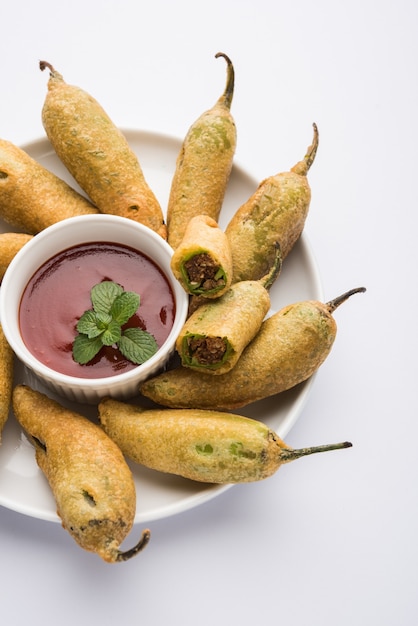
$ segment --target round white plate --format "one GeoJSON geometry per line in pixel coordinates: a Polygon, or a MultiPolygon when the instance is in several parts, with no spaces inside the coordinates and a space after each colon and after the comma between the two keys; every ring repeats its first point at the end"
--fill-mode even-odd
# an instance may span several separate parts
{"type": "MultiPolygon", "coordinates": [[[[3,430],[0,452],[0,505],[24,514],[48,521],[59,522],[53,497],[46,480],[36,463],[33,448],[21,431],[13,415],[10,416],[3,430]]],[[[129,463],[134,475],[137,491],[137,510],[135,523],[141,523],[163,518],[187,510],[211,499],[227,489],[229,485],[215,486],[198,483],[177,477],[163,474],[129,463]]],[[[157,133],[123,129],[124,134],[139,158],[147,180],[165,211],[177,156],[181,146],[181,140],[157,133]]],[[[286,304],[305,299],[323,299],[318,269],[306,237],[304,234],[285,261],[281,275],[271,289],[272,310],[277,310],[286,304]]],[[[314,378],[312,378],[292,390],[247,406],[235,412],[263,421],[284,438],[300,415],[314,378]]],[[[259,183],[239,166],[234,165],[219,222],[222,227],[226,226],[235,211],[255,190],[259,183]]],[[[22,147],[34,158],[80,191],[78,186],[54,153],[49,142],[45,137],[22,147]]],[[[20,364],[16,362],[15,383],[24,382],[50,395],[40,384],[29,377],[20,364]]],[[[71,404],[55,396],[61,403],[89,417],[94,417],[96,407],[71,404]]],[[[0,219],[0,232],[7,232],[13,229],[0,219]]]]}

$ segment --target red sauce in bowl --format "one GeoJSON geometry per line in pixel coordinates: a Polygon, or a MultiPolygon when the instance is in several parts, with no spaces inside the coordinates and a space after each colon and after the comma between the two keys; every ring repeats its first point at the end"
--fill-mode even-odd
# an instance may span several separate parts
{"type": "Polygon", "coordinates": [[[137,326],[154,335],[159,348],[165,342],[173,326],[175,315],[175,305],[174,296],[167,278],[154,262],[138,251],[124,245],[104,242],[93,242],[72,247],[52,257],[35,272],[25,289],[20,304],[19,319],[22,338],[30,352],[42,363],[54,370],[67,375],[83,378],[100,378],[120,374],[138,366],[124,358],[116,347],[104,347],[92,361],[85,365],[78,364],[72,357],[72,345],[77,333],[76,325],[82,314],[91,307],[90,292],[93,286],[105,280],[120,284],[125,291],[133,291],[140,295],[139,311],[128,321],[127,326],[137,326]]]}

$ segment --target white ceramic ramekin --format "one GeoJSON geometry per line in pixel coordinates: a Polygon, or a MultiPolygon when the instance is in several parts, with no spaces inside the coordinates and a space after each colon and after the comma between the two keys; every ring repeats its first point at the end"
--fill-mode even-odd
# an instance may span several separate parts
{"type": "Polygon", "coordinates": [[[172,274],[170,263],[173,251],[169,244],[152,230],[132,220],[114,216],[101,214],[70,218],[59,222],[47,228],[38,234],[21,249],[12,260],[3,278],[0,291],[0,318],[5,336],[16,355],[30,371],[36,375],[44,384],[55,392],[73,401],[94,404],[107,396],[124,399],[137,395],[139,383],[160,371],[174,352],[176,339],[187,316],[188,298],[186,293],[172,274]],[[176,307],[175,319],[171,332],[163,345],[156,354],[143,364],[127,372],[105,378],[85,379],[62,374],[57,372],[38,361],[27,348],[22,339],[19,326],[19,308],[22,294],[30,278],[41,265],[56,254],[74,245],[96,241],[111,242],[127,245],[143,253],[156,263],[168,279],[174,295],[176,307]]]}

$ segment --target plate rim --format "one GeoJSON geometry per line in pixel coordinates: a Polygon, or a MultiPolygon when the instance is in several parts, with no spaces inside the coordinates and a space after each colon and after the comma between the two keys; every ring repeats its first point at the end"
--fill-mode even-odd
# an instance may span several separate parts
{"type": "MultiPolygon", "coordinates": [[[[203,483],[202,489],[193,494],[182,497],[176,502],[165,505],[156,506],[151,512],[135,512],[134,525],[165,519],[192,509],[212,500],[232,488],[235,484],[210,485],[203,483]]],[[[292,404],[289,414],[284,421],[284,426],[281,430],[280,436],[285,437],[298,420],[306,404],[316,377],[316,373],[296,387],[299,389],[297,398],[292,404]]],[[[145,140],[149,142],[156,139],[165,144],[170,143],[173,149],[179,150],[184,140],[173,134],[153,130],[120,126],[119,130],[124,134],[129,143],[131,137],[137,141],[145,140]]],[[[323,286],[318,264],[312,246],[304,229],[297,243],[299,249],[308,261],[312,289],[318,299],[323,299],[323,286]]],[[[37,519],[53,523],[61,523],[61,519],[56,512],[22,504],[2,495],[0,490],[0,505],[20,514],[37,519]]],[[[45,157],[50,151],[53,156],[58,158],[48,137],[44,136],[33,138],[18,146],[37,161],[37,153],[41,153],[45,157]]],[[[253,175],[234,157],[231,174],[235,172],[256,189],[259,183],[253,175]]],[[[68,177],[73,178],[69,172],[68,177]]]]}

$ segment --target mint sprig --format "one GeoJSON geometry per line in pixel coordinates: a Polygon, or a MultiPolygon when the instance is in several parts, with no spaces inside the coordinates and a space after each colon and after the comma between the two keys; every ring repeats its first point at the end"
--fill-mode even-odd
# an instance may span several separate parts
{"type": "Polygon", "coordinates": [[[90,295],[93,308],[86,311],[80,318],[77,324],[78,333],[73,343],[73,359],[80,364],[87,364],[98,354],[102,347],[116,345],[123,356],[130,361],[138,365],[143,363],[157,352],[158,346],[154,337],[148,332],[136,327],[121,329],[139,309],[140,301],[140,296],[134,292],[126,291],[119,285],[111,281],[103,281],[92,288],[90,295]]]}

